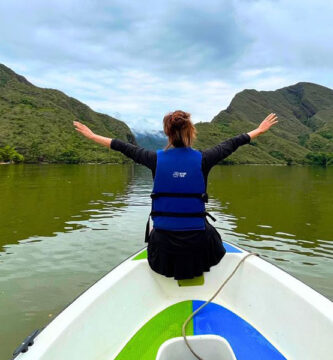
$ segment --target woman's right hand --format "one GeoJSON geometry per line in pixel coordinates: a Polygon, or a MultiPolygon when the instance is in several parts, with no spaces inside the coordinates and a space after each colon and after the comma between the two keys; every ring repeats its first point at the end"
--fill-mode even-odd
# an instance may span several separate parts
{"type": "Polygon", "coordinates": [[[250,139],[252,139],[264,133],[269,130],[270,127],[278,122],[276,119],[277,119],[277,117],[275,113],[271,113],[263,120],[257,128],[247,133],[250,137],[250,139]]]}
{"type": "Polygon", "coordinates": [[[95,134],[85,125],[77,121],[73,121],[74,126],[76,127],[75,129],[86,137],[90,139],[92,139],[95,134]]]}
{"type": "Polygon", "coordinates": [[[271,113],[262,121],[258,127],[258,128],[260,131],[260,133],[263,133],[269,130],[271,126],[279,122],[276,119],[278,118],[275,113],[271,113]]]}

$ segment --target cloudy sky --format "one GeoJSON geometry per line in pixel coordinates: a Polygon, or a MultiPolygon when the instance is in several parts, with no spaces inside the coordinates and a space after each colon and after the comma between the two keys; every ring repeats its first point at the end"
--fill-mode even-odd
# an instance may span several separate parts
{"type": "Polygon", "coordinates": [[[96,111],[103,112],[127,122],[132,129],[160,129],[163,117],[167,112],[180,109],[190,112],[194,121],[209,121],[220,111],[226,108],[236,93],[244,89],[273,90],[302,81],[313,82],[333,88],[333,30],[332,24],[333,2],[322,0],[219,0],[194,1],[172,0],[167,1],[87,0],[0,0],[0,61],[38,86],[59,89],[87,104],[96,111]]]}

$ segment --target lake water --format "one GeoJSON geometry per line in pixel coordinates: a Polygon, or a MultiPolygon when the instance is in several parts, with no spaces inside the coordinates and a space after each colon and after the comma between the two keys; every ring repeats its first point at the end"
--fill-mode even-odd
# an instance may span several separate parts
{"type": "MultiPolygon", "coordinates": [[[[147,217],[150,210],[151,173],[146,169],[137,165],[63,165],[59,164],[39,165],[0,165],[0,359],[11,359],[12,353],[22,340],[35,329],[43,327],[71,301],[123,260],[144,246],[144,234],[147,217]]],[[[218,219],[214,225],[218,227],[223,239],[259,254],[265,259],[279,266],[332,300],[333,292],[333,168],[237,165],[231,166],[216,166],[209,175],[208,191],[210,196],[209,211],[218,219]]]]}

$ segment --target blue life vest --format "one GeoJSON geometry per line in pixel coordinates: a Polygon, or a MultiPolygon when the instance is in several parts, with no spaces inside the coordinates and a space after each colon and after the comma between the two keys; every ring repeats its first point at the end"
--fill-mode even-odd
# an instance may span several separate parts
{"type": "Polygon", "coordinates": [[[205,217],[208,213],[205,210],[205,204],[208,200],[204,178],[201,168],[202,164],[202,155],[200,151],[187,147],[181,147],[165,150],[157,150],[157,162],[152,196],[152,209],[151,213],[154,228],[159,229],[178,231],[197,230],[205,230],[205,217]]]}

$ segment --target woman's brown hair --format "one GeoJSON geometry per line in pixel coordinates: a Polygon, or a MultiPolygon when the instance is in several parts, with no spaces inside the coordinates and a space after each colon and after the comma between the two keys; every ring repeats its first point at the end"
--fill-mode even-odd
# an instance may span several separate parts
{"type": "Polygon", "coordinates": [[[164,150],[168,150],[171,146],[178,147],[188,147],[192,146],[193,142],[196,137],[197,133],[196,129],[191,121],[191,115],[188,113],[181,110],[176,110],[165,115],[163,121],[164,131],[168,138],[168,143],[164,150]]]}

